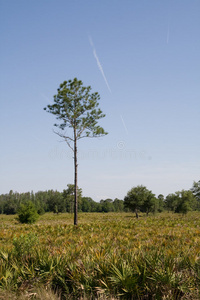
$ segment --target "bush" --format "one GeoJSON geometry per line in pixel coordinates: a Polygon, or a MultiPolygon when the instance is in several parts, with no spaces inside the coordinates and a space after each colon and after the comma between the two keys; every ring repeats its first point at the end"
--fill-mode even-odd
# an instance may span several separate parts
{"type": "Polygon", "coordinates": [[[13,250],[14,254],[18,255],[16,256],[19,257],[23,257],[24,255],[28,255],[34,252],[35,247],[37,247],[38,243],[38,238],[34,233],[30,233],[26,235],[21,234],[19,237],[14,237],[13,242],[14,249],[13,250]]]}
{"type": "Polygon", "coordinates": [[[30,202],[24,203],[26,204],[21,204],[19,209],[18,212],[18,219],[20,222],[21,223],[26,223],[31,224],[37,221],[37,220],[39,216],[35,207],[33,203],[29,201],[30,202]]]}

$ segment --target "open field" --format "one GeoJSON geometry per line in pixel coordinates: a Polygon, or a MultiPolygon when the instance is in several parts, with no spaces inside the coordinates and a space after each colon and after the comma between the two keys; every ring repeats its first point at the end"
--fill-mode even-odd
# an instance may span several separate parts
{"type": "Polygon", "coordinates": [[[51,213],[43,215],[37,223],[33,225],[18,224],[14,216],[0,215],[0,299],[50,299],[179,299],[199,299],[200,277],[200,213],[194,212],[184,216],[179,214],[163,213],[147,217],[143,215],[137,220],[133,213],[79,213],[79,226],[73,227],[73,216],[69,214],[61,214],[57,215],[51,213]],[[57,292],[60,296],[49,295],[50,289],[57,292]]]}

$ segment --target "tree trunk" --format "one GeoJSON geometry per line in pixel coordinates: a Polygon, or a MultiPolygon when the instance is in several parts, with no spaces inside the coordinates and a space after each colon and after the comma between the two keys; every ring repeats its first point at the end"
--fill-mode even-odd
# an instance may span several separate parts
{"type": "Polygon", "coordinates": [[[136,218],[139,218],[138,214],[138,210],[136,209],[135,208],[136,218]]]}
{"type": "Polygon", "coordinates": [[[78,225],[78,209],[77,192],[77,165],[78,167],[77,162],[77,146],[76,131],[76,127],[74,130],[74,172],[75,170],[74,177],[74,225],[78,225]]]}

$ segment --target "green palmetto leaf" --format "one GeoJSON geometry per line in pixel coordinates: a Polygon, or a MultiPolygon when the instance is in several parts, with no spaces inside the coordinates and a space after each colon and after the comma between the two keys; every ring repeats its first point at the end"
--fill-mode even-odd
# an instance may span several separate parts
{"type": "Polygon", "coordinates": [[[0,258],[1,258],[6,261],[8,260],[9,254],[6,252],[0,251],[0,258]]]}
{"type": "Polygon", "coordinates": [[[117,293],[120,295],[128,294],[133,292],[137,294],[139,294],[139,290],[138,286],[137,279],[134,275],[134,273],[131,267],[126,262],[122,262],[119,267],[112,265],[111,271],[112,275],[109,278],[109,279],[112,284],[112,285],[116,286],[119,292],[117,293]]]}

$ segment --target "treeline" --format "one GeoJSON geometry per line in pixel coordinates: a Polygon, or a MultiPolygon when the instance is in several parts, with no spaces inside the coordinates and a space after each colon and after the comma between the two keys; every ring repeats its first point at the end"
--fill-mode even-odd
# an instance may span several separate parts
{"type": "Polygon", "coordinates": [[[200,180],[197,182],[193,181],[193,185],[190,190],[184,190],[175,192],[175,193],[168,194],[164,200],[165,204],[165,209],[168,211],[172,211],[176,213],[186,213],[189,211],[196,211],[194,210],[200,211],[200,180]]]}
{"type": "MultiPolygon", "coordinates": [[[[12,190],[7,194],[0,194],[0,214],[16,214],[21,204],[31,201],[36,208],[38,213],[42,214],[46,212],[62,213],[66,212],[73,213],[74,207],[74,184],[68,184],[66,189],[61,192],[52,190],[44,191],[40,191],[35,193],[31,192],[23,193],[13,192],[12,190]]],[[[82,190],[78,187],[78,212],[120,212],[124,211],[124,201],[119,199],[111,199],[101,200],[100,202],[96,202],[90,197],[82,197],[82,190]]]]}
{"type": "Polygon", "coordinates": [[[129,191],[124,199],[124,207],[129,209],[135,213],[137,218],[139,217],[138,213],[143,212],[147,214],[147,215],[151,212],[155,213],[156,212],[161,212],[164,210],[171,211],[175,213],[180,213],[185,214],[190,211],[200,210],[200,195],[199,191],[200,185],[200,180],[198,183],[194,183],[195,186],[197,184],[198,189],[194,188],[194,187],[190,190],[183,190],[179,192],[175,192],[174,194],[169,194],[166,198],[161,194],[157,197],[149,190],[145,186],[139,185],[134,187],[129,191]]]}
{"type": "MultiPolygon", "coordinates": [[[[78,187],[78,212],[125,212],[130,211],[152,213],[165,211],[171,211],[177,213],[187,213],[188,211],[199,210],[200,212],[200,179],[198,182],[194,182],[192,187],[189,191],[184,190],[170,194],[165,197],[161,194],[157,197],[144,186],[138,186],[131,189],[123,200],[117,199],[107,199],[96,202],[90,197],[82,197],[82,190],[78,187]]],[[[7,194],[0,194],[0,214],[16,214],[22,203],[32,202],[36,208],[38,214],[42,214],[46,212],[62,213],[66,212],[73,213],[74,207],[74,184],[68,184],[66,189],[62,192],[51,190],[45,191],[21,193],[11,191],[7,194]]]]}

